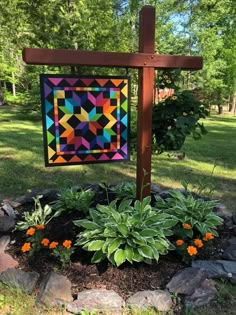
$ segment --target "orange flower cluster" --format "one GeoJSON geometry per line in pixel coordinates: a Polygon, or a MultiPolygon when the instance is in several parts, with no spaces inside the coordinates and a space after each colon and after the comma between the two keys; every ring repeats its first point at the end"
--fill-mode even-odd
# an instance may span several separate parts
{"type": "Polygon", "coordinates": [[[194,242],[195,245],[199,248],[203,247],[203,243],[202,240],[198,239],[195,239],[194,242]]]}
{"type": "Polygon", "coordinates": [[[53,249],[57,247],[58,246],[58,242],[52,241],[49,246],[49,249],[53,249]]]}
{"type": "Polygon", "coordinates": [[[176,241],[176,245],[178,246],[182,246],[184,243],[184,241],[180,239],[176,241]]]}
{"type": "Polygon", "coordinates": [[[26,231],[26,235],[31,236],[35,234],[35,228],[32,227],[30,228],[26,231]]]}
{"type": "Polygon", "coordinates": [[[40,224],[36,225],[36,227],[38,230],[42,230],[46,228],[45,227],[43,224],[40,224]]]}
{"type": "Polygon", "coordinates": [[[42,245],[46,247],[47,246],[49,245],[49,240],[46,238],[44,238],[41,242],[42,245]]]}
{"type": "Polygon", "coordinates": [[[188,230],[192,229],[191,225],[187,223],[183,223],[183,228],[188,230]]]}
{"type": "Polygon", "coordinates": [[[63,243],[63,246],[68,249],[71,248],[71,243],[73,243],[69,240],[65,240],[63,243]]]}
{"type": "Polygon", "coordinates": [[[207,232],[203,238],[204,241],[208,241],[214,239],[214,235],[210,232],[207,232]]]}
{"type": "Polygon", "coordinates": [[[187,249],[188,254],[191,256],[193,256],[197,254],[197,252],[198,252],[196,247],[192,246],[188,246],[187,249]]]}
{"type": "Polygon", "coordinates": [[[26,252],[30,251],[31,247],[31,243],[27,242],[26,243],[25,242],[21,248],[21,250],[23,253],[26,252]]]}

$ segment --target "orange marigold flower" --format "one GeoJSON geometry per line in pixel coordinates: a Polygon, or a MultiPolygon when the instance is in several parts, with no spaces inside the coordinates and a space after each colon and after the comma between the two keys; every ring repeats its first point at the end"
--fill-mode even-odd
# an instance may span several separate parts
{"type": "Polygon", "coordinates": [[[188,230],[192,229],[191,225],[187,223],[184,223],[183,226],[183,228],[188,230]]]}
{"type": "Polygon", "coordinates": [[[36,227],[38,230],[42,230],[46,228],[45,227],[43,224],[40,224],[36,225],[36,227]]]}
{"type": "Polygon", "coordinates": [[[203,243],[202,240],[198,239],[195,239],[194,242],[195,245],[199,248],[203,247],[203,243]]]}
{"type": "Polygon", "coordinates": [[[205,237],[203,237],[203,241],[207,241],[209,240],[205,237]]]}
{"type": "Polygon", "coordinates": [[[212,233],[211,232],[207,232],[209,233],[206,233],[205,238],[208,240],[214,239],[214,237],[212,233]]]}
{"type": "Polygon", "coordinates": [[[179,246],[183,245],[184,243],[184,241],[180,239],[176,241],[176,245],[179,246]]]}
{"type": "Polygon", "coordinates": [[[196,253],[198,252],[196,247],[192,246],[188,246],[187,249],[188,254],[191,256],[198,254],[196,253]]]}
{"type": "Polygon", "coordinates": [[[31,243],[27,242],[26,244],[25,242],[21,248],[21,250],[23,253],[26,252],[30,251],[31,247],[31,243]]]}
{"type": "Polygon", "coordinates": [[[31,236],[35,234],[35,228],[32,227],[30,228],[26,231],[26,235],[27,235],[31,236]]]}
{"type": "Polygon", "coordinates": [[[45,238],[41,241],[41,244],[44,246],[48,246],[49,242],[50,242],[49,239],[45,238]]]}
{"type": "Polygon", "coordinates": [[[71,248],[71,243],[73,243],[69,240],[65,240],[63,243],[63,246],[68,249],[71,248]]]}
{"type": "Polygon", "coordinates": [[[50,243],[49,248],[52,249],[56,248],[58,246],[58,242],[53,241],[53,242],[50,243]]]}

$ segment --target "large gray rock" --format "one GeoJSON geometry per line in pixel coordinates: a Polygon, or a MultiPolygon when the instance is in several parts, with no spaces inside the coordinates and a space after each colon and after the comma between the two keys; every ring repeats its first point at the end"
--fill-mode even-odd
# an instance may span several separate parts
{"type": "Polygon", "coordinates": [[[17,268],[19,265],[18,261],[14,259],[11,255],[2,252],[1,254],[0,252],[0,273],[1,273],[10,268],[17,268]]]}
{"type": "Polygon", "coordinates": [[[122,311],[124,306],[124,301],[116,292],[112,290],[100,289],[94,289],[90,290],[83,291],[78,293],[77,298],[74,302],[67,304],[67,311],[72,313],[77,314],[84,310],[90,311],[105,312],[105,314],[118,315],[122,315],[122,311]]]}
{"type": "Polygon", "coordinates": [[[154,194],[159,194],[162,190],[160,186],[156,184],[152,184],[151,187],[151,192],[156,193],[154,194]]]}
{"type": "Polygon", "coordinates": [[[214,300],[215,300],[217,295],[217,291],[215,286],[215,282],[212,280],[207,279],[203,281],[200,287],[195,289],[194,293],[190,296],[186,296],[184,301],[186,309],[187,308],[193,308],[203,306],[208,304],[214,300]]]}
{"type": "Polygon", "coordinates": [[[172,308],[172,301],[170,293],[168,291],[158,290],[146,290],[144,291],[140,291],[136,293],[127,299],[126,304],[127,307],[131,308],[144,310],[150,308],[154,308],[158,311],[167,312],[172,308]]]}
{"type": "Polygon", "coordinates": [[[10,237],[9,235],[5,235],[1,237],[0,240],[0,253],[3,253],[6,249],[7,247],[10,242],[10,237]]]}
{"type": "Polygon", "coordinates": [[[224,278],[232,280],[233,282],[236,281],[236,261],[220,260],[197,260],[192,262],[192,267],[196,268],[200,268],[207,273],[207,277],[210,278],[224,278]]]}
{"type": "Polygon", "coordinates": [[[236,215],[235,213],[232,217],[233,223],[235,226],[236,224],[236,215]]]}
{"type": "Polygon", "coordinates": [[[229,218],[229,217],[232,218],[232,212],[228,210],[224,204],[220,204],[215,207],[214,208],[214,212],[219,216],[224,219],[229,218]]]}
{"type": "Polygon", "coordinates": [[[15,219],[12,217],[10,217],[6,215],[5,216],[1,216],[0,219],[0,232],[8,232],[12,230],[15,226],[15,219]]]}
{"type": "Polygon", "coordinates": [[[226,241],[226,246],[235,245],[236,245],[236,237],[233,237],[229,239],[226,241]]]}
{"type": "Polygon", "coordinates": [[[71,292],[71,283],[68,278],[62,275],[60,275],[54,272],[50,272],[47,276],[45,276],[40,285],[38,294],[37,299],[37,303],[46,305],[47,306],[55,306],[62,305],[69,302],[73,301],[73,300],[71,292]]]}
{"type": "Polygon", "coordinates": [[[234,261],[236,261],[236,244],[233,244],[231,245],[225,249],[225,250],[222,257],[223,258],[227,260],[234,261]]]}
{"type": "Polygon", "coordinates": [[[14,210],[10,204],[8,203],[4,203],[2,207],[2,208],[9,217],[13,217],[15,220],[16,216],[15,212],[14,210]]]}
{"type": "Polygon", "coordinates": [[[194,268],[188,267],[179,272],[175,275],[174,276],[167,285],[166,287],[168,288],[170,292],[174,292],[179,294],[190,295],[195,291],[195,289],[199,287],[203,280],[204,281],[207,277],[207,273],[203,271],[199,268],[194,268]]]}
{"type": "Polygon", "coordinates": [[[7,270],[1,273],[0,276],[0,281],[1,281],[7,285],[15,287],[20,289],[25,292],[29,294],[31,294],[37,283],[39,276],[40,275],[36,272],[26,272],[16,269],[7,269],[7,270]]]}
{"type": "Polygon", "coordinates": [[[21,204],[10,199],[3,199],[3,204],[7,204],[5,203],[9,204],[12,208],[17,208],[21,206],[21,204]]]}
{"type": "Polygon", "coordinates": [[[14,202],[18,204],[19,206],[23,206],[23,205],[32,203],[35,201],[32,199],[39,195],[43,197],[40,199],[49,202],[55,200],[57,197],[58,190],[48,189],[40,190],[42,189],[33,189],[31,192],[23,196],[18,197],[14,202]]]}

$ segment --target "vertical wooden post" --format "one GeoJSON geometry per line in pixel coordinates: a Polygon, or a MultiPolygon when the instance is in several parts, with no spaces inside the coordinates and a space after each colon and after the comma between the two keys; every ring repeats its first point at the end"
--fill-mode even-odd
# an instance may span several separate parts
{"type": "MultiPolygon", "coordinates": [[[[137,134],[137,166],[136,175],[137,195],[137,199],[141,200],[143,198],[150,195],[151,175],[152,131],[152,110],[153,100],[154,78],[155,69],[145,67],[145,62],[143,66],[139,71],[138,109],[137,134]]],[[[140,12],[139,21],[139,53],[149,53],[154,54],[155,50],[155,9],[151,6],[144,6],[140,12]]]]}

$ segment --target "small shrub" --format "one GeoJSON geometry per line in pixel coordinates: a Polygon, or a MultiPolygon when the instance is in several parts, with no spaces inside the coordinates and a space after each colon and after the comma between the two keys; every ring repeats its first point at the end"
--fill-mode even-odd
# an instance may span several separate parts
{"type": "Polygon", "coordinates": [[[91,219],[78,220],[74,221],[74,224],[85,229],[79,234],[77,240],[76,245],[81,246],[86,250],[95,252],[92,258],[92,263],[98,263],[106,258],[114,265],[119,266],[126,261],[131,263],[144,261],[149,264],[153,259],[158,261],[160,255],[168,254],[167,251],[174,248],[166,237],[172,235],[171,227],[175,225],[177,221],[173,216],[153,209],[150,204],[151,198],[147,197],[140,201],[135,201],[134,206],[131,206],[131,200],[122,200],[119,206],[117,206],[117,201],[113,201],[108,205],[97,205],[96,210],[90,210],[90,215],[91,219]]]}
{"type": "Polygon", "coordinates": [[[178,191],[170,191],[170,198],[163,199],[158,195],[155,196],[156,200],[155,206],[164,213],[171,214],[177,218],[177,224],[173,227],[174,239],[174,243],[178,252],[180,253],[184,261],[188,262],[194,258],[198,254],[199,250],[205,247],[206,243],[218,235],[217,231],[217,227],[223,223],[223,220],[213,212],[213,208],[219,203],[216,201],[206,201],[202,199],[196,199],[190,194],[185,195],[178,191]]]}
{"type": "Polygon", "coordinates": [[[131,182],[127,182],[125,183],[121,183],[110,188],[111,191],[115,193],[117,199],[135,199],[136,197],[136,184],[131,182]]]}
{"type": "Polygon", "coordinates": [[[23,219],[23,220],[18,221],[16,225],[16,229],[21,230],[26,230],[32,227],[34,227],[38,225],[47,225],[51,219],[57,215],[49,205],[42,206],[40,200],[43,197],[39,195],[34,198],[34,209],[30,212],[24,212],[23,219]]]}
{"type": "Polygon", "coordinates": [[[69,265],[71,260],[71,256],[73,252],[73,249],[71,245],[73,243],[69,240],[64,240],[62,244],[60,244],[57,242],[51,242],[48,246],[52,251],[53,256],[55,256],[60,262],[63,268],[64,268],[69,265]]]}
{"type": "Polygon", "coordinates": [[[208,110],[205,104],[200,101],[198,95],[196,95],[196,91],[180,90],[179,86],[181,71],[177,69],[175,70],[166,70],[158,72],[157,85],[158,89],[172,89],[173,91],[172,95],[166,95],[166,97],[160,99],[153,107],[153,133],[154,143],[158,153],[171,150],[175,151],[181,149],[188,135],[192,134],[194,139],[199,139],[207,132],[202,122],[200,124],[200,119],[205,118],[208,114],[208,110]]]}
{"type": "Polygon", "coordinates": [[[24,253],[28,252],[30,256],[32,256],[42,248],[42,244],[41,243],[44,238],[44,232],[45,226],[41,224],[28,228],[25,234],[27,238],[26,242],[22,245],[21,250],[24,253]]]}
{"type": "Polygon", "coordinates": [[[36,227],[30,227],[25,233],[27,238],[26,242],[22,245],[21,250],[24,253],[29,253],[30,256],[32,256],[37,252],[43,249],[47,249],[51,250],[53,256],[55,256],[60,262],[63,268],[70,264],[70,258],[73,252],[72,241],[70,240],[64,240],[61,245],[60,243],[56,241],[51,241],[47,238],[45,236],[45,226],[41,225],[37,225],[36,227]]]}
{"type": "Polygon", "coordinates": [[[90,189],[77,191],[77,188],[69,188],[71,189],[66,189],[62,190],[60,194],[58,196],[58,200],[52,203],[53,209],[55,209],[58,213],[58,215],[67,210],[78,210],[82,212],[87,213],[94,197],[95,193],[91,190],[90,189]]]}

